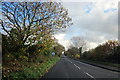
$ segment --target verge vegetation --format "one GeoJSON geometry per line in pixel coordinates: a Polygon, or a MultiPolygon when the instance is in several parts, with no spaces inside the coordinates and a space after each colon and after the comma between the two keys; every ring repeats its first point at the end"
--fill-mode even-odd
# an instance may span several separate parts
{"type": "Polygon", "coordinates": [[[58,43],[58,42],[53,35],[57,32],[57,31],[62,30],[71,25],[72,25],[71,19],[68,15],[68,11],[63,7],[61,3],[53,2],[2,2],[2,9],[0,9],[0,10],[2,13],[2,19],[0,19],[0,25],[2,28],[3,32],[1,32],[2,34],[2,47],[3,65],[2,63],[3,75],[2,73],[3,78],[13,78],[11,79],[20,78],[26,78],[24,79],[31,78],[38,78],[42,76],[43,76],[44,73],[58,61],[60,56],[61,56],[62,51],[64,51],[64,47],[58,43]],[[52,55],[53,52],[55,52],[55,55],[52,55]],[[61,50],[58,49],[60,48],[61,50]]]}

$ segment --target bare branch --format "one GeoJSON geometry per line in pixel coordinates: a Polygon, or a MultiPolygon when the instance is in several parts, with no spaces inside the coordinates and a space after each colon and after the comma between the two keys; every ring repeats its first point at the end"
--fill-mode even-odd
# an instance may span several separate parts
{"type": "Polygon", "coordinates": [[[14,40],[12,36],[7,29],[6,30],[3,22],[1,19],[0,23],[2,27],[3,30],[9,35],[12,40],[14,40]]]}

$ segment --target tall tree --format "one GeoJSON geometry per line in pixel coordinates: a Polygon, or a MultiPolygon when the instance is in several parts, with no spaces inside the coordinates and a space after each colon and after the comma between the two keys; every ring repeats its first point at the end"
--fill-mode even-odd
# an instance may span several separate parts
{"type": "Polygon", "coordinates": [[[3,30],[4,30],[11,41],[13,43],[17,46],[21,47],[22,46],[27,45],[31,45],[35,44],[40,43],[44,44],[45,42],[45,38],[50,37],[55,31],[60,30],[67,27],[68,25],[69,27],[72,23],[71,24],[71,19],[68,15],[68,11],[64,8],[63,7],[61,3],[53,2],[2,2],[2,9],[0,9],[2,12],[2,19],[0,19],[0,25],[1,25],[3,30]]]}
{"type": "Polygon", "coordinates": [[[23,44],[27,41],[28,38],[33,36],[38,35],[38,34],[43,32],[44,33],[43,35],[47,34],[56,30],[58,30],[64,28],[65,28],[71,24],[67,24],[71,21],[71,18],[68,17],[68,13],[67,10],[62,7],[61,3],[53,2],[2,2],[2,16],[3,16],[0,22],[3,30],[8,34],[11,40],[17,41],[23,44]],[[14,33],[15,35],[12,34],[14,33]]]}

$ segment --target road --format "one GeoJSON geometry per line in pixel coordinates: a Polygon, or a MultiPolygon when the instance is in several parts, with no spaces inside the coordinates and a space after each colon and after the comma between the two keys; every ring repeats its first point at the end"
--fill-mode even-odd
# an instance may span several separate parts
{"type": "Polygon", "coordinates": [[[63,57],[65,58],[61,58],[54,67],[49,70],[49,72],[44,75],[43,78],[89,78],[93,80],[96,80],[98,78],[118,78],[119,76],[118,77],[118,72],[115,72],[111,71],[101,68],[94,66],[78,61],[72,59],[67,57],[63,57]]]}

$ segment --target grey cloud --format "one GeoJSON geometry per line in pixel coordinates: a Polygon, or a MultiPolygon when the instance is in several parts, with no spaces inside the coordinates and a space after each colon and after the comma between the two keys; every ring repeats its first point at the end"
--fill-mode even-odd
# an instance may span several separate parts
{"type": "MultiPolygon", "coordinates": [[[[113,2],[109,2],[109,4],[105,3],[107,4],[99,3],[78,3],[74,2],[76,3],[64,3],[64,6],[68,9],[70,17],[72,17],[74,25],[68,28],[67,28],[65,32],[60,32],[57,34],[63,34],[61,33],[65,34],[64,38],[69,40],[74,36],[81,36],[89,43],[89,47],[92,46],[92,47],[97,45],[97,44],[105,42],[107,40],[116,40],[118,37],[118,12],[117,10],[113,11],[106,13],[104,13],[104,9],[116,8],[117,9],[116,4],[117,6],[117,4],[113,2]],[[92,6],[91,9],[90,13],[87,13],[85,12],[83,7],[87,6],[85,5],[89,5],[92,6]],[[114,3],[114,5],[113,6],[110,4],[114,3]]],[[[61,42],[62,44],[62,41],[61,42]]]]}

